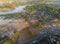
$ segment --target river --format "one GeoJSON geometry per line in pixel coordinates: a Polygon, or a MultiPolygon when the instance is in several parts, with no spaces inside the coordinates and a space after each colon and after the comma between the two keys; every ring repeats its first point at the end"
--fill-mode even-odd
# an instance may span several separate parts
{"type": "Polygon", "coordinates": [[[27,5],[29,4],[26,5],[15,7],[15,9],[9,11],[1,12],[0,11],[0,15],[8,14],[15,13],[23,11],[23,7],[24,8],[27,6],[36,5],[34,4],[27,5]]]}
{"type": "Polygon", "coordinates": [[[23,11],[23,8],[27,7],[25,6],[18,6],[20,7],[16,7],[15,9],[9,11],[1,12],[0,11],[0,15],[8,14],[13,13],[20,12],[18,11],[23,11]]]}

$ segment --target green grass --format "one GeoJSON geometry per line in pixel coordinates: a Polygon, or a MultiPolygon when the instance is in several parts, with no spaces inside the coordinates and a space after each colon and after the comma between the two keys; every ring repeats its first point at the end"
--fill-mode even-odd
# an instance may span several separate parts
{"type": "Polygon", "coordinates": [[[4,44],[11,44],[11,40],[8,40],[3,43],[4,44]]]}
{"type": "Polygon", "coordinates": [[[56,37],[60,38],[60,34],[54,36],[56,36],[56,37]]]}
{"type": "Polygon", "coordinates": [[[0,28],[3,28],[5,26],[0,25],[0,28]]]}
{"type": "Polygon", "coordinates": [[[42,24],[38,24],[34,26],[32,27],[34,28],[42,28],[42,24]]]}
{"type": "Polygon", "coordinates": [[[17,32],[14,34],[14,38],[11,39],[4,42],[3,44],[12,44],[12,42],[15,42],[18,36],[19,32],[17,32]]]}
{"type": "Polygon", "coordinates": [[[59,20],[60,22],[60,18],[56,18],[59,20]]]}

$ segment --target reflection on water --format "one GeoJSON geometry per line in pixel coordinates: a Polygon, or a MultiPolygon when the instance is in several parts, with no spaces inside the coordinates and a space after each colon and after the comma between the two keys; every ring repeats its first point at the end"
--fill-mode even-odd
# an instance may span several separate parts
{"type": "Polygon", "coordinates": [[[0,14],[7,14],[14,13],[19,11],[23,11],[23,8],[27,7],[25,6],[21,6],[17,7],[13,10],[8,11],[4,12],[0,12],[0,14]]]}
{"type": "Polygon", "coordinates": [[[0,14],[7,14],[16,13],[24,10],[22,9],[26,7],[26,6],[30,6],[35,4],[31,4],[29,5],[19,6],[12,10],[3,12],[0,12],[0,14]]]}

